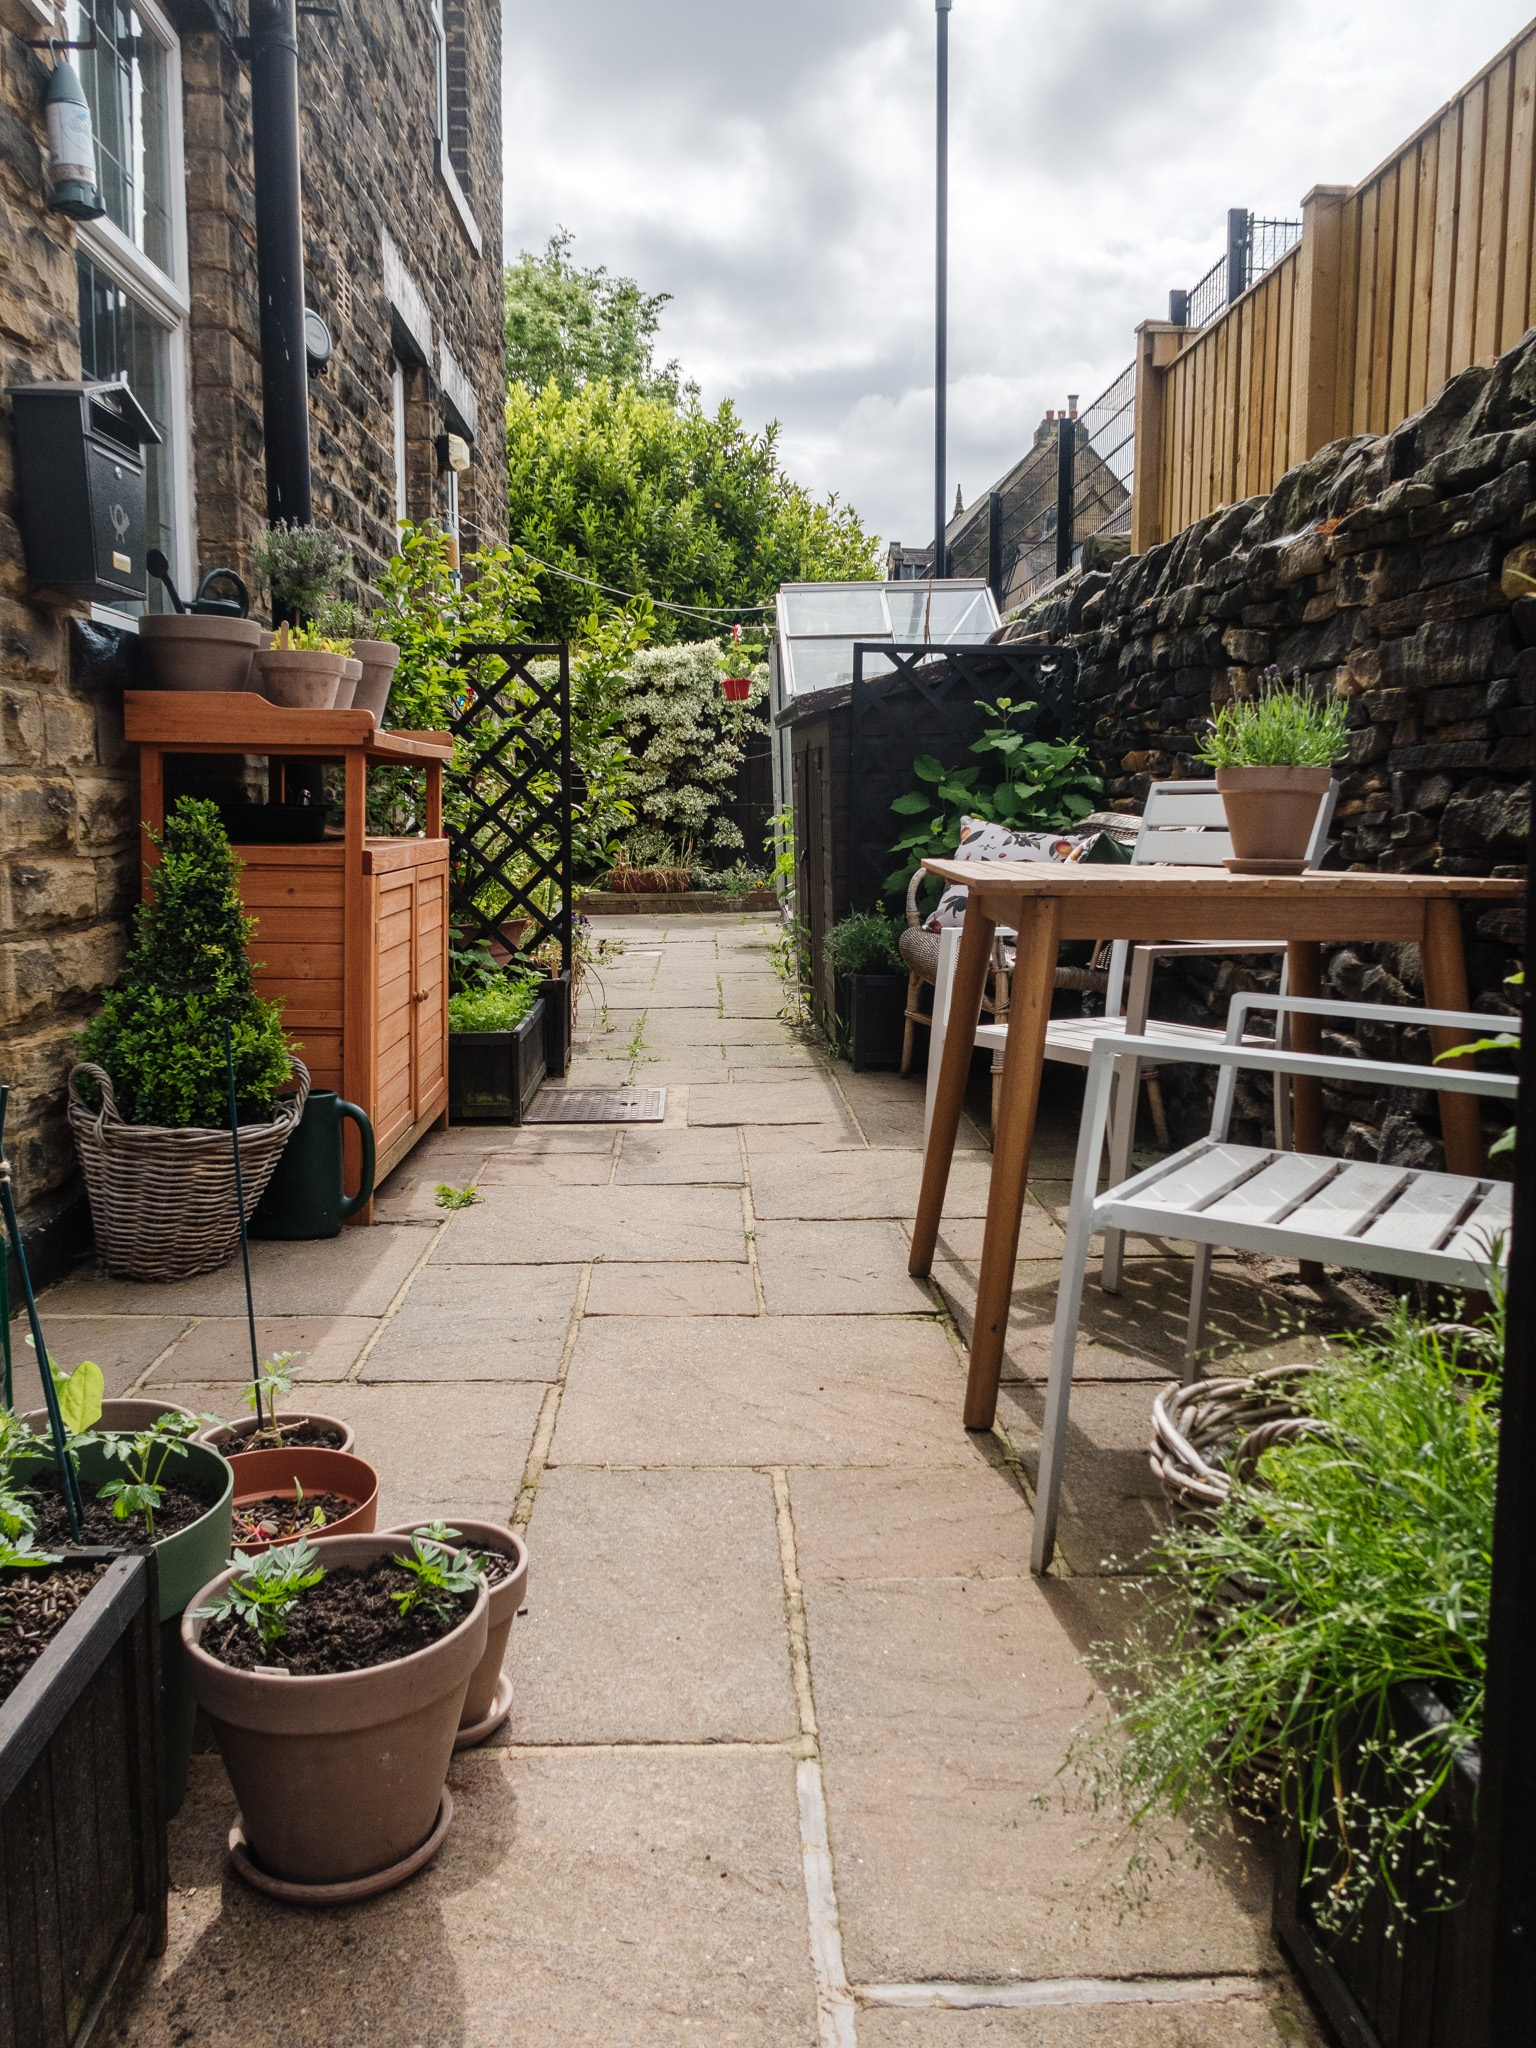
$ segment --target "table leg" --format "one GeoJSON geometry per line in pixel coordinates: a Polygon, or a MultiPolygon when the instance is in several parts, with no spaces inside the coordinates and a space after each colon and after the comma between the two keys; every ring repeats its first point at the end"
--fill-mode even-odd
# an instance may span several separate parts
{"type": "Polygon", "coordinates": [[[992,1165],[964,1417],[967,1429],[990,1430],[994,1419],[1043,1061],[1043,1048],[1054,988],[1061,906],[1055,898],[1030,898],[1019,904],[1017,957],[1008,1022],[998,1120],[994,1132],[992,1165]]]}
{"type": "MultiPolygon", "coordinates": [[[[1469,1006],[1459,909],[1454,901],[1431,901],[1425,905],[1425,926],[1421,947],[1427,1008],[1466,1011],[1469,1006]]],[[[1441,1093],[1438,1102],[1448,1172],[1475,1178],[1483,1173],[1486,1162],[1480,1124],[1480,1099],[1472,1095],[1441,1093]]],[[[1477,1036],[1474,1032],[1452,1028],[1429,1032],[1436,1055],[1477,1036]]]]}
{"type": "MultiPolygon", "coordinates": [[[[1293,1122],[1296,1151],[1316,1155],[1323,1151],[1323,1124],[1321,1086],[1317,1078],[1297,1076],[1292,1079],[1293,1122]]],[[[1291,941],[1288,948],[1289,969],[1288,986],[1290,995],[1303,999],[1318,999],[1321,994],[1320,948],[1316,941],[1291,941]]],[[[1292,1049],[1309,1054],[1319,1053],[1321,1040],[1321,1021],[1316,1015],[1294,1014],[1289,1018],[1292,1049]]]]}
{"type": "Polygon", "coordinates": [[[909,1267],[911,1274],[922,1278],[930,1271],[959,1124],[996,922],[984,914],[973,891],[966,908],[951,995],[933,1111],[926,1147],[909,1267]]]}

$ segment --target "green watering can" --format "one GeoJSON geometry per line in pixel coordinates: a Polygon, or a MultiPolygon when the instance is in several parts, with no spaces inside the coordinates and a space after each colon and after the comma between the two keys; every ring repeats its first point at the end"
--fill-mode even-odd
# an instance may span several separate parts
{"type": "Polygon", "coordinates": [[[373,1128],[365,1112],[329,1089],[311,1089],[298,1129],[289,1136],[275,1171],[249,1223],[249,1235],[255,1239],[308,1240],[338,1236],[343,1222],[369,1200],[374,1188],[376,1154],[373,1128]],[[358,1194],[344,1196],[342,1124],[348,1117],[357,1124],[362,1148],[362,1171],[358,1194]]]}

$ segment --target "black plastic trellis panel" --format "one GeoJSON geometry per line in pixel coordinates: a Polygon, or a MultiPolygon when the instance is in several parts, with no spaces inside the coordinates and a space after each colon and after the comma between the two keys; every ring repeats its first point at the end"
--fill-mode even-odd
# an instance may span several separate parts
{"type": "Polygon", "coordinates": [[[456,649],[453,662],[468,671],[465,701],[449,727],[455,737],[465,736],[486,716],[511,721],[499,742],[481,762],[477,781],[450,770],[446,779],[453,794],[467,804],[467,818],[449,827],[451,916],[488,942],[500,938],[499,925],[526,916],[535,928],[528,950],[552,938],[560,941],[563,970],[571,968],[573,931],[571,713],[568,647],[561,645],[478,643],[456,649]],[[471,899],[489,882],[506,891],[509,901],[494,917],[481,912],[471,899]],[[559,909],[552,915],[538,907],[530,891],[547,879],[557,885],[559,909]],[[528,884],[514,882],[507,869],[522,855],[535,865],[528,884]],[[557,660],[558,676],[546,683],[533,674],[534,662],[557,660]],[[484,668],[493,659],[505,665],[495,680],[486,680],[484,668]]]}
{"type": "Polygon", "coordinates": [[[932,754],[948,769],[975,764],[969,748],[993,718],[988,706],[1001,694],[1039,706],[1020,728],[1032,737],[1053,740],[1076,735],[1076,653],[1071,647],[1046,644],[963,644],[854,642],[851,702],[851,800],[848,904],[854,910],[892,906],[883,885],[898,863],[891,849],[905,821],[890,808],[895,799],[915,787],[911,762],[919,754],[932,754]],[[881,665],[866,675],[865,656],[881,656],[881,665]]]}

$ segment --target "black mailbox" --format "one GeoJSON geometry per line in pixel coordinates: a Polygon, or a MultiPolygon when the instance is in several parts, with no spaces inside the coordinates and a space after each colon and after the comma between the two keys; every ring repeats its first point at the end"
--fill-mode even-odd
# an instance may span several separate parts
{"type": "Polygon", "coordinates": [[[80,599],[117,602],[147,598],[146,554],[148,547],[145,447],[163,439],[125,382],[59,383],[8,388],[14,409],[23,535],[28,572],[33,582],[59,588],[80,599]]]}

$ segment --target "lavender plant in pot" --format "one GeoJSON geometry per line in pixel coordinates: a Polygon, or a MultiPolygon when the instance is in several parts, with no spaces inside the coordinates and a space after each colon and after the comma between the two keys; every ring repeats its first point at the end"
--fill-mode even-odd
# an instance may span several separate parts
{"type": "Polygon", "coordinates": [[[191,1605],[181,1629],[197,1698],[209,1720],[239,1801],[240,1816],[230,1838],[231,1861],[247,1881],[280,1898],[317,1905],[367,1897],[398,1884],[437,1852],[453,1816],[446,1778],[468,1685],[485,1652],[489,1594],[464,1553],[395,1534],[329,1538],[322,1547],[301,1540],[252,1558],[237,1554],[191,1605]]]}
{"type": "Polygon", "coordinates": [[[1235,853],[1228,865],[1236,872],[1281,874],[1302,872],[1318,808],[1332,780],[1332,766],[1347,749],[1347,703],[1342,696],[1310,684],[1299,670],[1287,685],[1276,667],[1264,671],[1255,695],[1236,699],[1218,709],[1200,759],[1214,766],[1235,853]]]}

